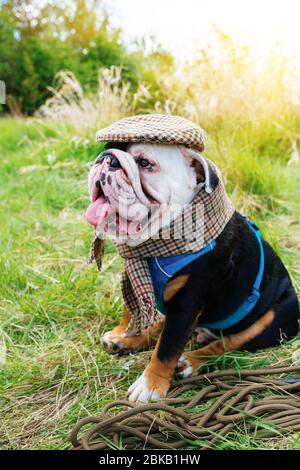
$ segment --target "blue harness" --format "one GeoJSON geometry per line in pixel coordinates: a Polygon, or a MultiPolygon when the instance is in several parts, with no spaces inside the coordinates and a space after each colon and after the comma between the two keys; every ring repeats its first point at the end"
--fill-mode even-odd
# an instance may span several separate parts
{"type": "MultiPolygon", "coordinates": [[[[165,314],[165,306],[163,298],[164,287],[169,280],[180,270],[195,260],[213,250],[216,246],[216,241],[214,240],[199,251],[195,253],[163,257],[152,257],[148,258],[148,262],[155,294],[157,308],[161,313],[165,314]]],[[[212,329],[225,329],[234,325],[243,319],[252,311],[260,297],[260,291],[259,291],[263,276],[265,263],[263,246],[260,232],[256,224],[248,219],[246,219],[247,224],[256,237],[260,251],[260,261],[259,270],[253,285],[252,292],[236,310],[223,319],[215,322],[199,323],[200,327],[212,329]]]]}

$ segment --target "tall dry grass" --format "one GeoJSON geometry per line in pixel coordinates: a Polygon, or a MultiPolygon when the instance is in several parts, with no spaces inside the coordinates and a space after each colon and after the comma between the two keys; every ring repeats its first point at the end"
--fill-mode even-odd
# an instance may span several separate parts
{"type": "Polygon", "coordinates": [[[123,83],[121,68],[100,69],[99,74],[98,89],[95,94],[85,94],[80,84],[72,73],[63,71],[57,75],[56,87],[52,89],[53,95],[38,112],[39,116],[60,120],[71,125],[75,130],[92,129],[106,125],[126,115],[143,112],[161,112],[175,114],[180,114],[197,122],[214,138],[225,133],[235,133],[246,127],[248,137],[252,139],[257,146],[269,138],[288,141],[291,147],[297,145],[300,138],[300,68],[285,57],[279,47],[270,56],[255,56],[245,47],[239,47],[232,42],[231,38],[217,31],[218,39],[213,46],[199,51],[197,59],[193,62],[179,67],[175,75],[165,72],[159,77],[161,88],[158,93],[141,83],[135,93],[131,93],[129,83],[123,83]]]}
{"type": "Polygon", "coordinates": [[[213,46],[199,52],[196,61],[179,67],[175,75],[165,72],[160,77],[161,88],[158,93],[141,83],[135,93],[131,92],[129,83],[122,81],[122,68],[115,67],[99,70],[98,91],[94,94],[86,94],[74,75],[69,72],[60,72],[57,78],[57,87],[53,91],[53,95],[37,113],[41,117],[58,121],[74,133],[89,133],[89,137],[97,130],[124,116],[144,112],[157,112],[179,114],[196,122],[207,132],[207,153],[221,168],[230,189],[239,205],[248,206],[254,210],[262,206],[272,210],[279,205],[284,206],[283,200],[290,198],[299,177],[300,106],[300,69],[285,57],[279,49],[268,56],[255,56],[245,47],[237,47],[228,36],[218,33],[218,39],[213,46]],[[293,171],[285,172],[286,165],[291,165],[293,171]]]}
{"type": "Polygon", "coordinates": [[[60,71],[55,78],[56,88],[50,88],[53,94],[36,113],[36,117],[40,118],[60,121],[61,123],[69,125],[78,132],[89,130],[94,130],[99,126],[105,126],[116,120],[133,113],[138,112],[140,104],[149,97],[149,92],[141,83],[134,94],[129,94],[130,84],[122,82],[122,71],[120,67],[113,67],[109,68],[103,68],[99,70],[98,88],[96,94],[85,94],[79,82],[73,73],[69,71],[60,71]]]}

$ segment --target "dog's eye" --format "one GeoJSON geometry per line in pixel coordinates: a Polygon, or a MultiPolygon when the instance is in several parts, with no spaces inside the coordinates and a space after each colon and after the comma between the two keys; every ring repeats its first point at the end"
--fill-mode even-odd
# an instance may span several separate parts
{"type": "Polygon", "coordinates": [[[137,160],[137,163],[140,167],[145,168],[149,167],[150,166],[150,162],[147,159],[141,158],[137,160]]]}

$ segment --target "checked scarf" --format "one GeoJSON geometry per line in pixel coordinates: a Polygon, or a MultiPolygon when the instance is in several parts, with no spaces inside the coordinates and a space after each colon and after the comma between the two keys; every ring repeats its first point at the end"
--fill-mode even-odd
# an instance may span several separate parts
{"type": "MultiPolygon", "coordinates": [[[[227,196],[221,177],[218,171],[219,181],[217,186],[211,194],[207,193],[204,187],[200,190],[191,203],[184,208],[181,214],[172,221],[169,226],[161,229],[157,235],[136,246],[132,247],[125,244],[116,244],[117,251],[125,260],[125,270],[122,275],[121,282],[121,288],[124,302],[131,316],[126,332],[128,336],[141,334],[142,330],[150,327],[155,322],[161,319],[161,315],[157,310],[155,304],[155,295],[147,259],[151,257],[162,257],[197,252],[214,240],[221,234],[236,209],[227,196]]],[[[101,260],[104,250],[104,240],[96,234],[91,247],[90,262],[95,260],[99,270],[101,270],[101,260]]]]}

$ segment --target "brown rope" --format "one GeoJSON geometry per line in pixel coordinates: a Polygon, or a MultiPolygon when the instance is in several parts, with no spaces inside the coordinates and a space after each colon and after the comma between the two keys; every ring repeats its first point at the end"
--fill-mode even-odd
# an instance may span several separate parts
{"type": "Polygon", "coordinates": [[[106,405],[99,416],[89,416],[79,421],[71,432],[71,441],[74,449],[83,450],[119,448],[128,449],[146,448],[177,449],[191,446],[193,441],[201,441],[201,449],[212,448],[223,440],[229,432],[241,429],[252,432],[256,439],[275,437],[281,434],[300,430],[300,378],[289,375],[300,371],[299,366],[273,367],[261,369],[222,370],[175,381],[168,397],[161,402],[144,404],[134,403],[124,400],[119,400],[106,405]],[[269,375],[290,374],[284,377],[270,379],[269,375]],[[82,437],[78,437],[85,425],[89,425],[89,429],[82,433],[82,437]]]}

